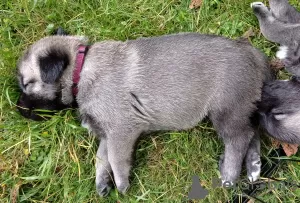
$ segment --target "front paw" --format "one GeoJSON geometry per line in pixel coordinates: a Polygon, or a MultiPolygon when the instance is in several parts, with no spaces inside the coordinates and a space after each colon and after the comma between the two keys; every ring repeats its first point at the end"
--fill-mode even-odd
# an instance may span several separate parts
{"type": "Polygon", "coordinates": [[[109,183],[96,183],[96,189],[98,194],[102,197],[106,197],[109,193],[112,187],[111,186],[109,183]]]}
{"type": "Polygon", "coordinates": [[[258,159],[254,160],[253,160],[249,163],[247,163],[247,175],[250,182],[254,182],[260,178],[261,166],[261,162],[259,157],[258,159]]]}
{"type": "Polygon", "coordinates": [[[119,192],[123,194],[123,195],[126,194],[126,193],[128,190],[130,186],[129,181],[125,181],[119,184],[117,184],[117,188],[119,192]]]}
{"type": "Polygon", "coordinates": [[[269,9],[261,2],[254,2],[250,4],[250,5],[253,10],[254,14],[258,17],[266,17],[270,15],[271,15],[271,13],[269,9]]]}
{"type": "Polygon", "coordinates": [[[224,168],[224,160],[225,156],[226,155],[222,154],[219,159],[219,168],[221,175],[222,186],[225,187],[232,187],[234,184],[234,177],[233,179],[229,177],[231,176],[229,174],[229,176],[225,174],[226,172],[226,170],[224,168]]]}
{"type": "Polygon", "coordinates": [[[239,177],[240,172],[236,169],[238,168],[234,168],[233,165],[228,167],[228,163],[226,168],[225,163],[225,156],[224,154],[220,156],[219,163],[219,169],[221,174],[222,186],[225,187],[232,187],[236,182],[239,177]]]}

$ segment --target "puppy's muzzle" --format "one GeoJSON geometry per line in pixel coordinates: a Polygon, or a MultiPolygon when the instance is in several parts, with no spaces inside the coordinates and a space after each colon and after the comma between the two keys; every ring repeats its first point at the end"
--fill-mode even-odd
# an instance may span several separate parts
{"type": "Polygon", "coordinates": [[[65,105],[61,103],[59,97],[57,97],[53,100],[38,99],[24,93],[21,93],[17,103],[17,107],[22,116],[36,121],[40,121],[48,119],[58,111],[63,109],[73,107],[73,105],[65,105]]]}

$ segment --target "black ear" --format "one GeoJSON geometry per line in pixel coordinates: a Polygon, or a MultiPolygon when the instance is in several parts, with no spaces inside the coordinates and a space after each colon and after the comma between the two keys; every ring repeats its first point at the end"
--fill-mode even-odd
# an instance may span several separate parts
{"type": "Polygon", "coordinates": [[[64,70],[65,70],[69,63],[69,58],[67,54],[59,50],[54,49],[50,49],[45,56],[41,56],[38,60],[40,68],[41,76],[42,81],[46,83],[53,83],[59,80],[64,70]]]}

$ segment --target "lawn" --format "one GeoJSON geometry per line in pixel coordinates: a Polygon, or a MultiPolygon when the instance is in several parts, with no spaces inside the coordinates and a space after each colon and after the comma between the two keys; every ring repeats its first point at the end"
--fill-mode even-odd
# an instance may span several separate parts
{"type": "MultiPolygon", "coordinates": [[[[189,0],[121,0],[72,0],[63,0],[59,1],[49,0],[1,0],[0,5],[0,189],[0,202],[81,202],[189,202],[187,195],[190,190],[193,175],[199,176],[201,184],[210,193],[202,202],[226,202],[241,191],[236,191],[212,187],[212,179],[219,176],[218,165],[218,160],[223,151],[223,146],[212,126],[208,121],[203,122],[193,129],[186,131],[157,133],[140,141],[136,154],[136,161],[132,172],[130,189],[126,195],[121,195],[114,189],[106,199],[98,196],[95,189],[95,157],[98,141],[84,129],[80,125],[76,110],[66,110],[59,113],[46,122],[33,122],[22,117],[16,110],[16,103],[19,93],[16,77],[16,65],[19,57],[28,46],[42,37],[49,35],[59,26],[65,28],[70,34],[88,36],[91,42],[103,40],[124,40],[182,32],[195,32],[222,35],[231,38],[239,38],[247,31],[252,29],[254,35],[249,37],[250,42],[265,53],[272,59],[277,49],[277,45],[268,41],[260,34],[258,23],[249,6],[252,0],[203,0],[203,4],[199,9],[193,10],[189,9],[189,0]]],[[[300,202],[300,189],[295,188],[275,189],[261,190],[256,197],[265,202],[300,202]]],[[[298,162],[285,161],[276,171],[273,177],[278,179],[289,180],[300,182],[300,166],[298,162]]],[[[262,156],[266,157],[273,147],[268,138],[264,138],[262,156]]],[[[300,3],[296,0],[291,0],[292,4],[300,8],[300,3]]],[[[282,71],[278,77],[287,78],[286,74],[282,71]]],[[[246,178],[244,173],[241,178],[246,178]]]]}

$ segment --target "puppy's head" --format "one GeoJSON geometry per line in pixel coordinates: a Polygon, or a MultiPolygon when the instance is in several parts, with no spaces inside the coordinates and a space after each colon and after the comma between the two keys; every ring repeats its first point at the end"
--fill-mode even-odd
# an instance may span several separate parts
{"type": "Polygon", "coordinates": [[[299,125],[300,113],[300,81],[298,77],[293,77],[290,81],[285,81],[277,80],[266,83],[263,88],[261,101],[258,104],[258,108],[257,115],[260,123],[263,129],[265,129],[268,134],[275,138],[284,142],[291,143],[295,143],[300,144],[300,129],[299,125]]]}
{"type": "MultiPolygon", "coordinates": [[[[72,103],[64,103],[62,100],[62,89],[68,89],[63,86],[67,83],[72,84],[72,78],[65,74],[66,70],[70,70],[74,63],[77,48],[79,44],[83,44],[83,38],[67,36],[50,36],[42,39],[38,41],[29,48],[21,58],[18,64],[18,78],[20,89],[21,87],[22,92],[18,101],[18,108],[22,115],[33,120],[38,120],[42,119],[35,110],[37,109],[50,110],[60,110],[67,107],[71,107],[72,103]],[[62,80],[71,80],[67,81],[62,82],[62,80]]],[[[68,71],[68,73],[72,74],[72,71],[68,71]]]]}

